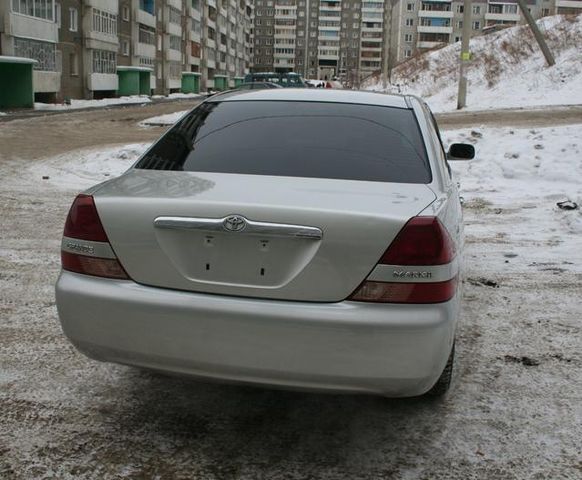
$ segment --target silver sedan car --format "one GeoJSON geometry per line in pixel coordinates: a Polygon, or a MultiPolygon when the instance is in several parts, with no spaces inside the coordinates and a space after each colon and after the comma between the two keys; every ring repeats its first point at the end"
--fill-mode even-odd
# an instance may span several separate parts
{"type": "Polygon", "coordinates": [[[454,144],[445,154],[434,118],[425,103],[416,97],[347,91],[273,89],[215,95],[198,106],[171,128],[123,175],[89,189],[75,199],[67,218],[62,243],[62,272],[56,286],[57,309],[65,334],[80,351],[94,359],[223,381],[299,389],[370,393],[396,397],[446,393],[451,380],[455,335],[459,308],[462,247],[462,216],[458,193],[446,160],[473,158],[474,151],[471,145],[454,144]]]}

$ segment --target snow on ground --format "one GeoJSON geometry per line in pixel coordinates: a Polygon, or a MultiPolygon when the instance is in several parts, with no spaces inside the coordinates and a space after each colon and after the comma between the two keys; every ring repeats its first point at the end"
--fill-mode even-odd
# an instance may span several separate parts
{"type": "Polygon", "coordinates": [[[139,123],[140,126],[167,126],[172,125],[191,110],[185,110],[172,113],[154,117],[148,118],[144,120],[139,123]]]}
{"type": "Polygon", "coordinates": [[[76,151],[42,161],[0,157],[0,199],[3,227],[0,236],[0,478],[73,478],[77,479],[112,478],[267,478],[275,480],[307,478],[365,480],[372,478],[415,479],[579,479],[581,422],[580,290],[582,243],[580,210],[560,211],[554,203],[565,198],[582,201],[581,126],[531,129],[488,128],[442,132],[447,142],[472,141],[478,150],[475,161],[453,163],[465,200],[467,278],[458,341],[458,379],[450,396],[439,402],[426,398],[389,401],[380,398],[320,395],[198,383],[90,360],[79,354],[61,333],[54,301],[54,283],[59,270],[59,251],[64,218],[75,193],[89,185],[122,173],[147,145],[135,145],[76,151]]]}
{"type": "Polygon", "coordinates": [[[196,98],[204,96],[205,95],[193,93],[172,93],[166,96],[162,95],[155,95],[151,97],[154,99],[161,99],[165,98],[174,99],[189,99],[196,98]]]}
{"type": "MultiPolygon", "coordinates": [[[[579,52],[582,39],[582,15],[575,17],[556,16],[543,18],[538,22],[556,59],[556,66],[547,67],[543,56],[528,27],[524,26],[513,27],[499,32],[474,38],[471,42],[472,63],[469,68],[467,110],[478,110],[498,108],[531,107],[582,103],[582,57],[579,52]]],[[[437,112],[451,111],[456,109],[458,83],[458,59],[460,55],[460,42],[428,53],[401,64],[394,69],[392,77],[393,86],[389,87],[389,91],[419,95],[427,100],[432,109],[437,112]]],[[[367,85],[366,89],[382,91],[382,81],[367,85]]]]}
{"type": "Polygon", "coordinates": [[[149,146],[149,144],[132,144],[122,146],[88,150],[74,151],[33,164],[28,170],[26,176],[30,179],[35,179],[48,182],[57,187],[65,189],[83,190],[93,185],[114,177],[118,176],[130,167],[149,146]]]}
{"type": "Polygon", "coordinates": [[[71,110],[87,108],[100,108],[112,105],[131,104],[138,104],[149,103],[153,100],[148,96],[142,95],[138,95],[134,96],[128,96],[116,98],[108,98],[97,100],[93,100],[71,99],[71,105],[61,104],[48,104],[35,102],[34,107],[35,110],[47,110],[51,111],[58,110],[71,110]]]}
{"type": "MultiPolygon", "coordinates": [[[[442,134],[445,144],[467,142],[474,144],[476,149],[476,159],[467,162],[459,161],[451,162],[456,177],[460,183],[466,209],[492,211],[499,214],[505,223],[504,239],[514,245],[523,245],[533,241],[538,243],[538,248],[507,250],[507,257],[501,256],[494,261],[490,258],[492,270],[501,268],[506,259],[518,254],[522,257],[521,265],[526,267],[533,264],[551,263],[562,264],[565,259],[572,263],[565,268],[582,273],[582,124],[563,127],[528,129],[490,128],[447,131],[442,134]],[[561,210],[556,203],[565,200],[575,201],[581,208],[571,211],[561,210]]],[[[476,222],[467,226],[466,234],[473,238],[486,238],[500,232],[500,225],[476,222]]]]}

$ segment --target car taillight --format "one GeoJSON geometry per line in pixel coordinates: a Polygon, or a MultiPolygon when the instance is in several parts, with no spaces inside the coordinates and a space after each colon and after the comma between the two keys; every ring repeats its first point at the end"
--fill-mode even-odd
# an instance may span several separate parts
{"type": "Polygon", "coordinates": [[[101,277],[119,279],[130,279],[113,251],[101,222],[92,196],[81,194],[76,197],[68,214],[63,234],[64,238],[61,253],[62,268],[67,271],[101,277]]]}
{"type": "Polygon", "coordinates": [[[410,219],[393,241],[380,260],[379,264],[396,265],[440,265],[450,263],[455,255],[454,244],[449,234],[437,217],[420,216],[410,219]]]}
{"type": "Polygon", "coordinates": [[[410,303],[415,304],[438,303],[450,300],[456,294],[457,282],[456,271],[451,278],[437,280],[437,275],[432,276],[439,268],[446,272],[450,263],[454,261],[456,253],[454,243],[446,229],[436,217],[420,216],[413,218],[405,225],[379,260],[378,264],[382,270],[377,275],[372,274],[373,279],[365,280],[348,299],[354,301],[385,303],[410,303]],[[378,275],[387,275],[386,281],[378,279],[378,275]],[[397,281],[401,278],[407,278],[407,282],[397,281]],[[385,266],[391,266],[387,271],[385,266]],[[424,271],[421,267],[428,267],[424,271]]]}

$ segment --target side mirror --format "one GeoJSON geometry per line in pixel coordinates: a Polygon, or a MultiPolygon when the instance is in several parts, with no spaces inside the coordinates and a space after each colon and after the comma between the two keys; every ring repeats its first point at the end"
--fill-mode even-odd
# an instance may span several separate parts
{"type": "Polygon", "coordinates": [[[450,146],[449,151],[447,155],[447,159],[452,161],[457,160],[469,160],[475,158],[475,149],[472,145],[468,144],[455,143],[450,146]]]}

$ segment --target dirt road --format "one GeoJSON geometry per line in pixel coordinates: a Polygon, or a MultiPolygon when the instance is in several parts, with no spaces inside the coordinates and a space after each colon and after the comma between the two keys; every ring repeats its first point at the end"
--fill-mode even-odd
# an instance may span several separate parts
{"type": "MultiPolygon", "coordinates": [[[[30,159],[54,155],[76,149],[99,145],[149,142],[157,138],[165,129],[153,127],[147,128],[136,128],[136,123],[147,118],[188,109],[198,104],[200,100],[192,100],[175,103],[160,103],[109,109],[66,113],[44,117],[38,117],[0,122],[0,137],[2,158],[23,158],[30,159]]],[[[498,126],[509,125],[516,127],[541,127],[551,125],[582,123],[582,106],[570,106],[524,110],[516,109],[475,112],[455,112],[436,115],[441,128],[447,129],[486,125],[498,126]]]]}
{"type": "Polygon", "coordinates": [[[79,354],[64,338],[57,320],[53,287],[59,271],[59,249],[64,218],[76,191],[57,187],[27,169],[43,157],[90,146],[152,141],[163,129],[139,129],[135,123],[144,118],[187,108],[184,103],[71,114],[0,123],[0,476],[1,480],[62,478],[89,479],[353,479],[574,479],[582,477],[580,318],[580,274],[568,263],[547,265],[528,260],[528,250],[551,248],[551,239],[512,239],[515,226],[534,216],[531,204],[520,204],[504,211],[476,198],[466,203],[467,243],[467,273],[463,317],[458,339],[458,376],[453,394],[442,402],[427,399],[387,400],[379,398],[294,393],[200,383],[92,361],[79,354]]]}

